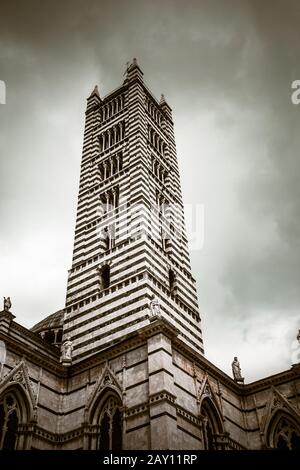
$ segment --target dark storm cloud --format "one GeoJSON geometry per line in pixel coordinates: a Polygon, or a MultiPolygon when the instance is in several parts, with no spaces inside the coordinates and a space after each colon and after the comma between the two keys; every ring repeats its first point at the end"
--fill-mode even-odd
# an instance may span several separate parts
{"type": "Polygon", "coordinates": [[[185,201],[205,205],[205,242],[203,250],[192,252],[193,269],[199,284],[200,302],[203,313],[207,355],[228,371],[232,356],[239,352],[246,368],[245,375],[249,378],[290,366],[291,342],[299,325],[300,233],[299,155],[300,141],[300,107],[291,104],[291,81],[300,78],[300,13],[297,1],[106,1],[28,1],[0,1],[0,78],[7,84],[7,105],[0,105],[0,209],[1,227],[0,244],[1,260],[0,275],[1,295],[12,295],[18,321],[29,325],[63,305],[67,270],[70,264],[81,149],[85,98],[97,82],[103,95],[120,84],[128,60],[136,55],[145,73],[145,81],[157,96],[163,91],[174,111],[179,158],[185,201]],[[256,354],[263,354],[266,359],[258,364],[256,354]],[[218,329],[221,317],[223,329],[218,329]]]}
{"type": "Polygon", "coordinates": [[[247,174],[245,179],[240,182],[239,203],[242,209],[248,211],[248,217],[257,228],[256,235],[247,250],[243,249],[241,253],[234,253],[226,273],[228,282],[232,287],[236,297],[247,311],[256,303],[264,307],[281,309],[280,314],[285,315],[289,308],[299,312],[300,298],[299,282],[300,278],[300,192],[299,180],[300,168],[299,150],[300,146],[300,109],[290,103],[290,84],[300,75],[299,56],[300,33],[298,28],[300,17],[299,5],[293,4],[294,8],[284,8],[276,3],[272,5],[271,13],[263,4],[260,10],[253,11],[253,23],[258,42],[264,53],[256,65],[252,62],[252,70],[247,77],[247,87],[252,98],[252,108],[263,117],[261,124],[260,137],[265,148],[259,158],[253,157],[254,162],[247,174]],[[258,252],[259,240],[264,236],[260,231],[267,223],[271,226],[268,243],[264,244],[262,252],[258,252]]]}

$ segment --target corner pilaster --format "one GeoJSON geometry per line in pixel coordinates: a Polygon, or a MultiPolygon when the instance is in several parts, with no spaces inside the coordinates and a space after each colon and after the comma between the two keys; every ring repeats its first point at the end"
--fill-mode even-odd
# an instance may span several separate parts
{"type": "Polygon", "coordinates": [[[172,345],[171,340],[164,331],[159,331],[148,339],[148,363],[149,385],[149,405],[151,449],[176,449],[177,424],[176,409],[176,402],[172,356],[172,345]]]}

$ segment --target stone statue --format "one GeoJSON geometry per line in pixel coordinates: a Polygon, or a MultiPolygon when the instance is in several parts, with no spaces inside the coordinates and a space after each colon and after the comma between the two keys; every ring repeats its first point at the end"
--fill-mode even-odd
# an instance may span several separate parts
{"type": "Polygon", "coordinates": [[[113,248],[114,244],[115,235],[113,227],[105,227],[101,232],[101,237],[102,239],[105,243],[105,249],[108,250],[112,248],[113,248]]]}
{"type": "Polygon", "coordinates": [[[297,339],[300,345],[300,328],[297,335],[297,339]]]}
{"type": "Polygon", "coordinates": [[[4,296],[4,310],[9,312],[12,306],[12,304],[10,298],[10,297],[5,298],[4,296]]]}
{"type": "Polygon", "coordinates": [[[61,349],[62,355],[62,362],[66,361],[67,362],[71,362],[72,358],[73,344],[69,336],[68,336],[62,345],[61,349]]]}
{"type": "Polygon", "coordinates": [[[159,300],[158,298],[154,296],[150,303],[150,305],[152,316],[157,316],[159,317],[161,312],[160,311],[160,305],[159,300]]]}
{"type": "Polygon", "coordinates": [[[234,359],[232,363],[232,369],[234,380],[237,382],[244,382],[244,379],[241,374],[241,369],[240,364],[237,357],[234,357],[234,359]]]}

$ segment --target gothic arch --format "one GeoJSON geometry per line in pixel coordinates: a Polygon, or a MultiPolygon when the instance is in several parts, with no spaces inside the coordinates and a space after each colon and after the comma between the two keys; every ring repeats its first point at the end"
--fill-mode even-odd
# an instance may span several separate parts
{"type": "Polygon", "coordinates": [[[210,384],[207,375],[203,379],[198,392],[198,399],[200,415],[204,404],[205,408],[209,407],[211,411],[210,412],[214,415],[215,427],[217,432],[224,432],[223,425],[223,417],[218,400],[210,384]]]}
{"type": "Polygon", "coordinates": [[[102,393],[94,407],[92,413],[92,422],[93,426],[96,431],[96,438],[94,444],[97,450],[122,450],[123,432],[123,411],[121,398],[116,392],[116,391],[107,387],[102,393]]]}
{"type": "Polygon", "coordinates": [[[284,432],[292,434],[293,429],[300,439],[300,414],[296,408],[292,404],[279,390],[272,386],[269,400],[266,406],[266,412],[261,423],[261,435],[263,439],[263,446],[267,448],[278,448],[278,440],[280,433],[283,437],[284,432]]]}
{"type": "Polygon", "coordinates": [[[123,406],[122,387],[113,371],[106,365],[95,386],[86,405],[85,417],[86,427],[86,443],[85,447],[89,449],[114,450],[120,450],[122,447],[123,425],[123,406]]]}
{"type": "Polygon", "coordinates": [[[215,445],[215,436],[219,435],[223,433],[223,425],[217,408],[214,403],[209,397],[205,397],[201,404],[201,409],[202,429],[204,448],[207,450],[216,450],[215,445]]]}
{"type": "Polygon", "coordinates": [[[300,450],[300,423],[298,419],[294,416],[285,410],[276,410],[271,419],[266,434],[266,443],[268,448],[278,449],[283,450],[300,450]]]}
{"type": "Polygon", "coordinates": [[[211,430],[213,434],[214,435],[223,433],[223,421],[217,406],[216,405],[213,400],[209,397],[204,397],[201,404],[200,413],[202,418],[206,418],[208,420],[211,430]]]}
{"type": "Polygon", "coordinates": [[[118,403],[122,406],[122,400],[119,394],[120,393],[117,393],[115,389],[109,387],[105,387],[98,397],[92,408],[90,412],[90,424],[95,425],[99,423],[99,419],[102,413],[104,407],[108,399],[111,397],[118,403]]]}
{"type": "Polygon", "coordinates": [[[32,406],[30,402],[30,397],[26,389],[19,383],[14,383],[12,382],[2,389],[0,396],[0,449],[12,450],[16,449],[23,450],[31,447],[29,440],[30,435],[26,429],[33,420],[34,415],[32,406]]]}
{"type": "Polygon", "coordinates": [[[35,417],[37,405],[37,391],[29,377],[28,370],[25,360],[23,360],[18,363],[14,369],[13,369],[4,377],[0,383],[0,398],[9,389],[13,386],[17,393],[22,393],[24,397],[28,411],[28,415],[27,417],[28,421],[35,421],[35,417]]]}
{"type": "Polygon", "coordinates": [[[122,403],[123,399],[122,394],[122,387],[118,379],[114,373],[107,364],[105,366],[87,401],[85,409],[85,421],[90,424],[95,424],[95,412],[99,406],[103,405],[103,399],[108,393],[112,394],[117,397],[122,403]]]}
{"type": "Polygon", "coordinates": [[[198,393],[198,398],[199,410],[200,418],[202,422],[202,431],[204,448],[208,450],[216,449],[215,442],[215,437],[224,433],[223,418],[217,398],[210,384],[207,375],[203,378],[198,393]]]}

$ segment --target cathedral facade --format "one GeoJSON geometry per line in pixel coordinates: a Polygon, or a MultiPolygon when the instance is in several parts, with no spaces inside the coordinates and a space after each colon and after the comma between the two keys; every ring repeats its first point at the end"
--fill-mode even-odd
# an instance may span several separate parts
{"type": "Polygon", "coordinates": [[[0,317],[0,449],[31,449],[60,450],[83,449],[117,450],[144,449],[214,450],[271,449],[300,449],[300,364],[293,365],[290,370],[245,385],[235,360],[233,379],[205,358],[195,282],[191,272],[173,127],[172,110],[163,95],[158,102],[144,83],[142,72],[135,58],[128,67],[123,85],[102,98],[96,86],[87,100],[85,127],[72,264],[69,273],[65,308],[49,316],[29,330],[18,324],[7,299],[0,317]]]}

